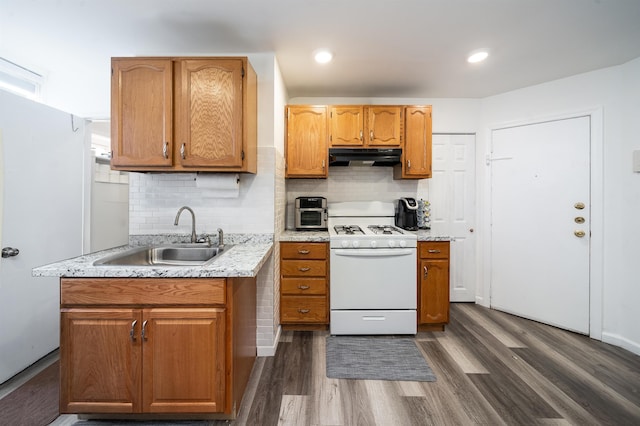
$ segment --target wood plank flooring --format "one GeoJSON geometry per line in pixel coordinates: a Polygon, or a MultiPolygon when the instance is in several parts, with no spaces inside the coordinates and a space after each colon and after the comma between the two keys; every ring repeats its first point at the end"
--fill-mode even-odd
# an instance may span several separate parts
{"type": "MultiPolygon", "coordinates": [[[[258,358],[238,418],[234,421],[210,421],[211,426],[226,425],[483,425],[640,425],[640,357],[622,349],[579,335],[472,304],[451,304],[451,322],[444,332],[421,332],[416,337],[417,343],[437,377],[437,382],[405,382],[328,379],[325,374],[325,332],[284,332],[275,357],[258,358]]],[[[73,416],[60,416],[52,425],[72,425],[77,418],[73,416]]]]}

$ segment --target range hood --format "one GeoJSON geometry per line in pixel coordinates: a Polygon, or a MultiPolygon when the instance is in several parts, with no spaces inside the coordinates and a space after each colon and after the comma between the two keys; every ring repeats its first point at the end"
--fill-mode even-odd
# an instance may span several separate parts
{"type": "Polygon", "coordinates": [[[388,166],[392,166],[400,163],[402,151],[400,148],[329,148],[329,166],[346,166],[353,165],[388,166]]]}

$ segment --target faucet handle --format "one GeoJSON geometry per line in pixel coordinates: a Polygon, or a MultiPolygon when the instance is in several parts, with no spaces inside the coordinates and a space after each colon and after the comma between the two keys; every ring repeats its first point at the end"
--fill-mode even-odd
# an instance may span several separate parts
{"type": "Polygon", "coordinates": [[[198,238],[196,242],[199,243],[206,243],[208,247],[212,245],[210,237],[208,234],[204,234],[202,237],[198,238]]]}
{"type": "Polygon", "coordinates": [[[218,235],[218,246],[222,248],[223,246],[224,248],[224,234],[222,229],[220,228],[217,229],[218,235]]]}

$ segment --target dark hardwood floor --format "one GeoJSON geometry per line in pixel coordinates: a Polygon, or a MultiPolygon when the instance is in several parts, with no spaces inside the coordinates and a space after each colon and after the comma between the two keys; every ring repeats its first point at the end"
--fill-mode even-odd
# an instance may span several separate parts
{"type": "MultiPolygon", "coordinates": [[[[238,417],[234,422],[212,421],[211,425],[448,425],[640,425],[640,357],[625,350],[579,335],[472,304],[451,304],[451,321],[444,332],[420,332],[415,339],[437,377],[437,382],[405,382],[328,379],[325,373],[325,332],[284,332],[275,357],[258,358],[238,417]]],[[[53,425],[73,425],[74,416],[60,416],[53,425]]]]}

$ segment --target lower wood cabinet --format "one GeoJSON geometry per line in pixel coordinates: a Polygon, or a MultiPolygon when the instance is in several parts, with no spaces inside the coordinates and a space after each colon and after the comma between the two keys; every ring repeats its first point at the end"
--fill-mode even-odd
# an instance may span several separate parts
{"type": "Polygon", "coordinates": [[[436,242],[419,242],[418,247],[418,323],[419,329],[443,329],[445,324],[449,322],[449,279],[450,245],[449,241],[438,241],[436,242]]]}
{"type": "Polygon", "coordinates": [[[235,417],[256,356],[255,337],[255,279],[194,279],[62,278],[61,283],[61,380],[60,413],[222,413],[235,417]]]}
{"type": "Polygon", "coordinates": [[[282,242],[280,246],[280,270],[281,274],[280,297],[280,321],[285,329],[326,329],[328,322],[328,279],[329,275],[328,264],[328,243],[282,242]]]}

